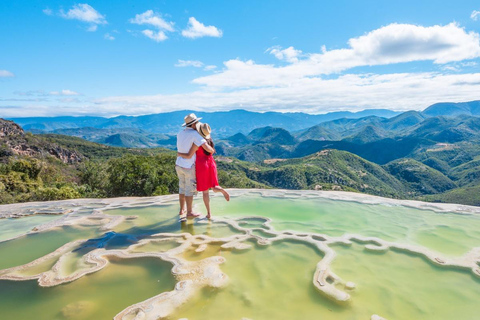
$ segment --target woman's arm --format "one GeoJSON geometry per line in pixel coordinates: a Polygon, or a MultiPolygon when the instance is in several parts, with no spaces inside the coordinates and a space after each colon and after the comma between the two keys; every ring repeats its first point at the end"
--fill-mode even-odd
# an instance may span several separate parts
{"type": "Polygon", "coordinates": [[[191,148],[190,149],[188,153],[181,153],[177,152],[177,155],[183,158],[188,159],[192,158],[195,153],[199,147],[197,146],[193,143],[191,148]]]}
{"type": "Polygon", "coordinates": [[[204,150],[213,155],[215,153],[215,149],[208,143],[204,143],[202,146],[204,150]]]}

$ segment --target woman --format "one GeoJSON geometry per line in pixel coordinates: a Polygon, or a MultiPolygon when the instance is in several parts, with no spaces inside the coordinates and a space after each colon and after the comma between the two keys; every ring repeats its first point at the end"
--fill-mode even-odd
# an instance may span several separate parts
{"type": "MultiPolygon", "coordinates": [[[[218,185],[217,169],[213,154],[207,151],[202,147],[200,148],[194,144],[193,144],[188,154],[184,153],[178,153],[178,156],[189,159],[196,153],[196,158],[195,165],[196,169],[197,191],[202,192],[203,194],[203,199],[207,212],[207,219],[211,218],[209,191],[210,188],[215,192],[221,192],[227,201],[229,201],[230,197],[227,191],[218,185]]],[[[211,129],[209,125],[205,123],[197,123],[197,130],[201,136],[207,140],[207,144],[215,151],[213,142],[210,135],[211,129]]]]}

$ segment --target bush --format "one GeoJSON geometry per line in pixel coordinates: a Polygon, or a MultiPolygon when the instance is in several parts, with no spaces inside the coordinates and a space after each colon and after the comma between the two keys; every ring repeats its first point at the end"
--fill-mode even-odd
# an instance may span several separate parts
{"type": "Polygon", "coordinates": [[[62,200],[80,198],[81,194],[73,187],[69,186],[62,186],[61,188],[51,187],[41,187],[35,191],[34,199],[37,201],[43,201],[62,200]]]}
{"type": "Polygon", "coordinates": [[[13,161],[10,163],[10,167],[12,171],[19,172],[27,174],[30,179],[37,179],[42,169],[42,164],[40,160],[32,158],[28,159],[20,159],[13,161]]]}
{"type": "Polygon", "coordinates": [[[175,165],[175,157],[171,155],[162,154],[153,157],[134,155],[129,155],[119,158],[109,160],[106,165],[106,175],[107,183],[105,189],[108,196],[148,196],[161,194],[178,193],[178,179],[174,169],[175,165]]]}

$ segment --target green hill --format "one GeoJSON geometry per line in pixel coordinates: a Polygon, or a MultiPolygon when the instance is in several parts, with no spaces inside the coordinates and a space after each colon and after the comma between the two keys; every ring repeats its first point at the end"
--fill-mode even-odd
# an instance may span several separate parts
{"type": "MultiPolygon", "coordinates": [[[[391,138],[381,138],[386,132],[382,127],[370,124],[376,122],[384,127],[387,120],[376,117],[356,121],[344,119],[327,125],[330,129],[341,124],[347,124],[343,134],[349,130],[359,130],[349,138],[341,141],[306,140],[297,144],[295,138],[285,129],[266,127],[254,130],[247,136],[239,134],[216,144],[217,153],[237,158],[216,156],[220,183],[225,187],[246,188],[267,188],[341,190],[354,191],[389,197],[438,201],[454,201],[471,204],[475,203],[480,197],[469,193],[475,191],[480,183],[480,147],[476,139],[451,143],[434,141],[420,137],[421,126],[429,137],[433,137],[446,130],[453,123],[453,128],[473,133],[480,127],[477,117],[463,116],[454,118],[437,117],[427,119],[413,126],[418,137],[402,136],[391,138]]],[[[55,134],[31,135],[12,122],[0,120],[0,203],[49,200],[88,197],[143,196],[177,193],[178,188],[174,165],[176,156],[174,151],[161,148],[127,148],[113,147],[87,141],[80,138],[55,134]]],[[[139,145],[139,141],[125,133],[120,133],[110,143],[139,145]]],[[[413,113],[405,118],[391,121],[400,128],[404,122],[419,120],[418,115],[413,113]]],[[[106,129],[97,132],[86,130],[87,134],[104,134],[106,129]]]]}
{"type": "Polygon", "coordinates": [[[410,137],[423,137],[434,141],[451,143],[468,140],[471,141],[473,140],[480,141],[480,118],[465,116],[459,116],[454,118],[440,117],[435,117],[429,118],[415,126],[411,128],[407,135],[410,137]]]}
{"type": "Polygon", "coordinates": [[[341,134],[335,132],[327,129],[320,125],[316,125],[304,131],[301,131],[296,134],[297,138],[300,141],[311,140],[318,140],[322,141],[329,140],[340,140],[341,138],[341,134]]]}
{"type": "Polygon", "coordinates": [[[296,142],[294,137],[286,130],[281,128],[267,127],[258,128],[250,132],[247,137],[251,141],[255,141],[258,143],[275,143],[279,145],[292,145],[296,142]]]}
{"type": "Polygon", "coordinates": [[[251,163],[238,161],[226,164],[222,163],[222,168],[244,172],[249,179],[256,181],[275,188],[294,189],[313,189],[358,191],[373,194],[394,197],[405,197],[406,191],[402,183],[389,174],[380,166],[365,160],[348,152],[328,149],[303,158],[275,161],[270,164],[251,163]]]}
{"type": "Polygon", "coordinates": [[[467,205],[480,206],[480,184],[472,187],[462,187],[451,190],[444,193],[432,195],[428,195],[421,198],[421,200],[433,202],[454,203],[463,204],[467,205]]]}
{"type": "Polygon", "coordinates": [[[345,141],[357,144],[363,144],[380,140],[387,137],[388,135],[386,131],[380,128],[371,125],[367,125],[369,126],[364,127],[361,131],[354,135],[343,139],[345,141]]]}
{"type": "Polygon", "coordinates": [[[432,117],[433,116],[454,116],[463,115],[480,116],[480,101],[475,101],[466,102],[458,103],[437,103],[429,107],[422,112],[424,115],[432,117]]]}
{"type": "Polygon", "coordinates": [[[427,118],[419,112],[415,111],[408,111],[386,120],[383,124],[383,129],[388,130],[397,131],[412,127],[413,126],[423,121],[427,118]]]}
{"type": "Polygon", "coordinates": [[[410,189],[415,195],[422,194],[432,194],[444,192],[457,187],[454,182],[439,171],[432,168],[422,163],[412,159],[403,158],[398,160],[393,161],[383,166],[387,171],[394,176],[410,189]]]}
{"type": "Polygon", "coordinates": [[[134,147],[141,148],[145,148],[152,147],[152,143],[145,137],[138,136],[126,133],[119,133],[107,137],[107,138],[103,139],[101,143],[106,144],[112,146],[116,146],[130,148],[134,147]]]}

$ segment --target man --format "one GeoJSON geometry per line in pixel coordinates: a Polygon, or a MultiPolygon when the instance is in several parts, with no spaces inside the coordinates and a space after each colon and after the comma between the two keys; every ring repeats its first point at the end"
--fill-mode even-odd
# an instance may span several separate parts
{"type": "MultiPolygon", "coordinates": [[[[193,158],[187,159],[177,156],[176,163],[176,170],[179,180],[179,195],[180,209],[179,213],[180,217],[180,221],[184,221],[188,218],[198,217],[200,215],[193,213],[193,197],[196,193],[196,181],[195,162],[196,158],[194,154],[193,158]],[[184,215],[186,206],[186,216],[184,215]]],[[[193,144],[198,147],[202,146],[208,151],[213,153],[213,149],[207,144],[205,139],[197,132],[196,125],[201,118],[197,118],[195,114],[191,113],[184,118],[185,123],[183,125],[184,129],[177,134],[177,151],[183,153],[188,153],[193,144]]]]}

